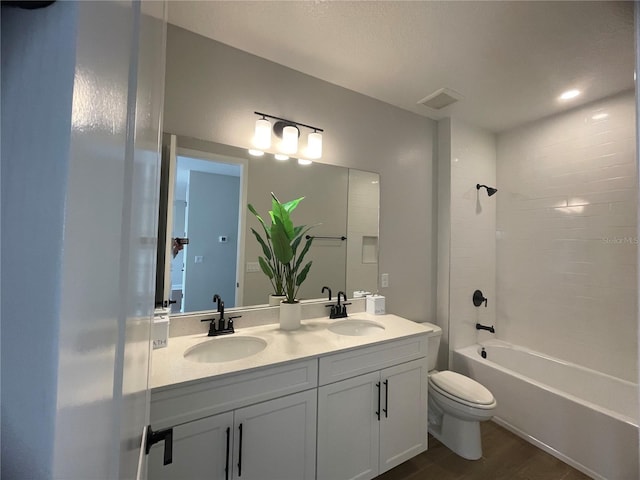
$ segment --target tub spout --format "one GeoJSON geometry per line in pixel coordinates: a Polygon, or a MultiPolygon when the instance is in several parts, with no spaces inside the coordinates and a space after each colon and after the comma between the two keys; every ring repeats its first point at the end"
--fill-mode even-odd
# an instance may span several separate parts
{"type": "Polygon", "coordinates": [[[495,330],[493,326],[486,326],[479,323],[476,323],[476,329],[479,330],[486,330],[490,332],[495,334],[495,330]]]}

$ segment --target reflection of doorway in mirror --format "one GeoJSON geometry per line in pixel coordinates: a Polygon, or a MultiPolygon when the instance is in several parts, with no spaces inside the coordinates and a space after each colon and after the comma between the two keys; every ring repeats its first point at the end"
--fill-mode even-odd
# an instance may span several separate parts
{"type": "Polygon", "coordinates": [[[212,297],[216,292],[223,298],[227,307],[235,307],[237,276],[238,229],[239,219],[241,166],[179,155],[177,159],[175,182],[174,219],[174,238],[183,232],[190,241],[172,261],[172,290],[182,289],[182,305],[181,312],[188,312],[212,309],[212,297]],[[179,261],[180,253],[183,258],[179,261]]]}

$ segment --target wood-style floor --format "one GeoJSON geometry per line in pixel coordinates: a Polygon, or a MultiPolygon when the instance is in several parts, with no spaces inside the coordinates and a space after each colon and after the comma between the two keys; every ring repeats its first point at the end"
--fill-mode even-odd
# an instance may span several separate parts
{"type": "Polygon", "coordinates": [[[468,461],[456,455],[431,436],[429,436],[429,447],[427,451],[400,465],[380,476],[375,480],[581,480],[590,478],[561,461],[532,445],[505,429],[490,421],[481,424],[483,457],[476,461],[468,461]]]}

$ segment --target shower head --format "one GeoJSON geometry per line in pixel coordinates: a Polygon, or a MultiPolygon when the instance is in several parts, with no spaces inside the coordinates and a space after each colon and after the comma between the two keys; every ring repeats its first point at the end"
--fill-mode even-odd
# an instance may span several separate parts
{"type": "Polygon", "coordinates": [[[496,188],[490,187],[485,185],[477,184],[476,186],[477,190],[478,190],[483,187],[486,188],[487,192],[489,197],[493,195],[498,191],[496,188]]]}

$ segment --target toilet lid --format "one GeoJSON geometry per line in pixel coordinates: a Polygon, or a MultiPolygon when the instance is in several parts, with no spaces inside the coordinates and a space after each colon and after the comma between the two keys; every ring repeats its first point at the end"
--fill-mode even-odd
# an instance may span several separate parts
{"type": "Polygon", "coordinates": [[[479,383],[472,379],[452,371],[441,371],[430,376],[430,380],[438,387],[445,392],[452,396],[460,399],[464,401],[480,405],[490,405],[495,401],[493,396],[489,390],[479,383]]]}

